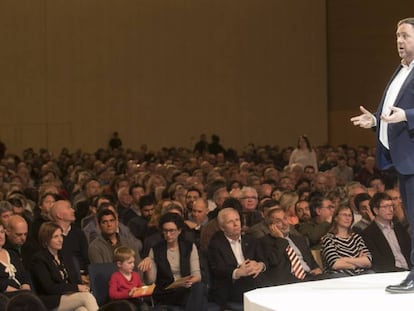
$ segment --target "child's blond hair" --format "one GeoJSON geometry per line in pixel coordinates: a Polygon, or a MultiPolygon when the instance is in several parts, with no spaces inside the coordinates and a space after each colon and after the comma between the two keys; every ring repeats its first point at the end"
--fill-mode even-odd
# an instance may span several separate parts
{"type": "Polygon", "coordinates": [[[131,257],[135,257],[135,251],[132,249],[128,247],[124,246],[120,246],[114,250],[114,255],[113,260],[115,263],[118,262],[123,262],[131,258],[131,257]]]}

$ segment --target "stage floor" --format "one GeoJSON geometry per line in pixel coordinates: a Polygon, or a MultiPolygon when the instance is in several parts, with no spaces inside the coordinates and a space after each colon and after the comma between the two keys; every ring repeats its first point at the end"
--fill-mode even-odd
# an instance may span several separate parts
{"type": "Polygon", "coordinates": [[[353,310],[357,311],[361,310],[372,311],[393,311],[400,310],[401,307],[414,307],[414,293],[410,294],[390,294],[385,291],[385,286],[393,284],[399,284],[407,276],[408,272],[398,272],[394,273],[380,273],[358,276],[324,280],[258,289],[244,293],[244,311],[306,311],[348,311],[353,310]]]}

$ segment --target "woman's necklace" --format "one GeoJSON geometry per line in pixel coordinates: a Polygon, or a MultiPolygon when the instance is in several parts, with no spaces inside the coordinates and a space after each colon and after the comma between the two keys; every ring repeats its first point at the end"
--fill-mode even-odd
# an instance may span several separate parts
{"type": "Polygon", "coordinates": [[[174,247],[169,247],[168,250],[170,256],[173,261],[175,261],[177,257],[178,246],[172,246],[174,247]]]}

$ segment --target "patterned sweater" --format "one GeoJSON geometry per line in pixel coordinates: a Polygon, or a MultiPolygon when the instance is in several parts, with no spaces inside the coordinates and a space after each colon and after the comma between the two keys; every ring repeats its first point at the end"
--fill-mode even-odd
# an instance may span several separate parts
{"type": "Polygon", "coordinates": [[[372,261],[372,257],[370,252],[361,236],[359,234],[353,233],[347,238],[343,238],[337,237],[332,233],[327,233],[322,239],[321,252],[324,264],[324,267],[327,272],[334,273],[345,273],[351,275],[356,275],[360,274],[366,270],[365,268],[335,270],[332,268],[335,263],[339,258],[344,257],[358,257],[361,252],[364,252],[368,257],[370,261],[372,261]]]}

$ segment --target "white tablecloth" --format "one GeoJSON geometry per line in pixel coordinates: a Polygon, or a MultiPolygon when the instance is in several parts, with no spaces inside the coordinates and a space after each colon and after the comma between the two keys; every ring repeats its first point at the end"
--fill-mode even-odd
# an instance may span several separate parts
{"type": "Polygon", "coordinates": [[[244,311],[251,311],[348,311],[398,311],[402,307],[407,307],[414,308],[414,293],[410,294],[390,294],[385,291],[385,286],[393,284],[399,284],[407,276],[408,272],[398,272],[394,273],[380,273],[349,277],[301,283],[257,289],[244,293],[244,311]]]}

